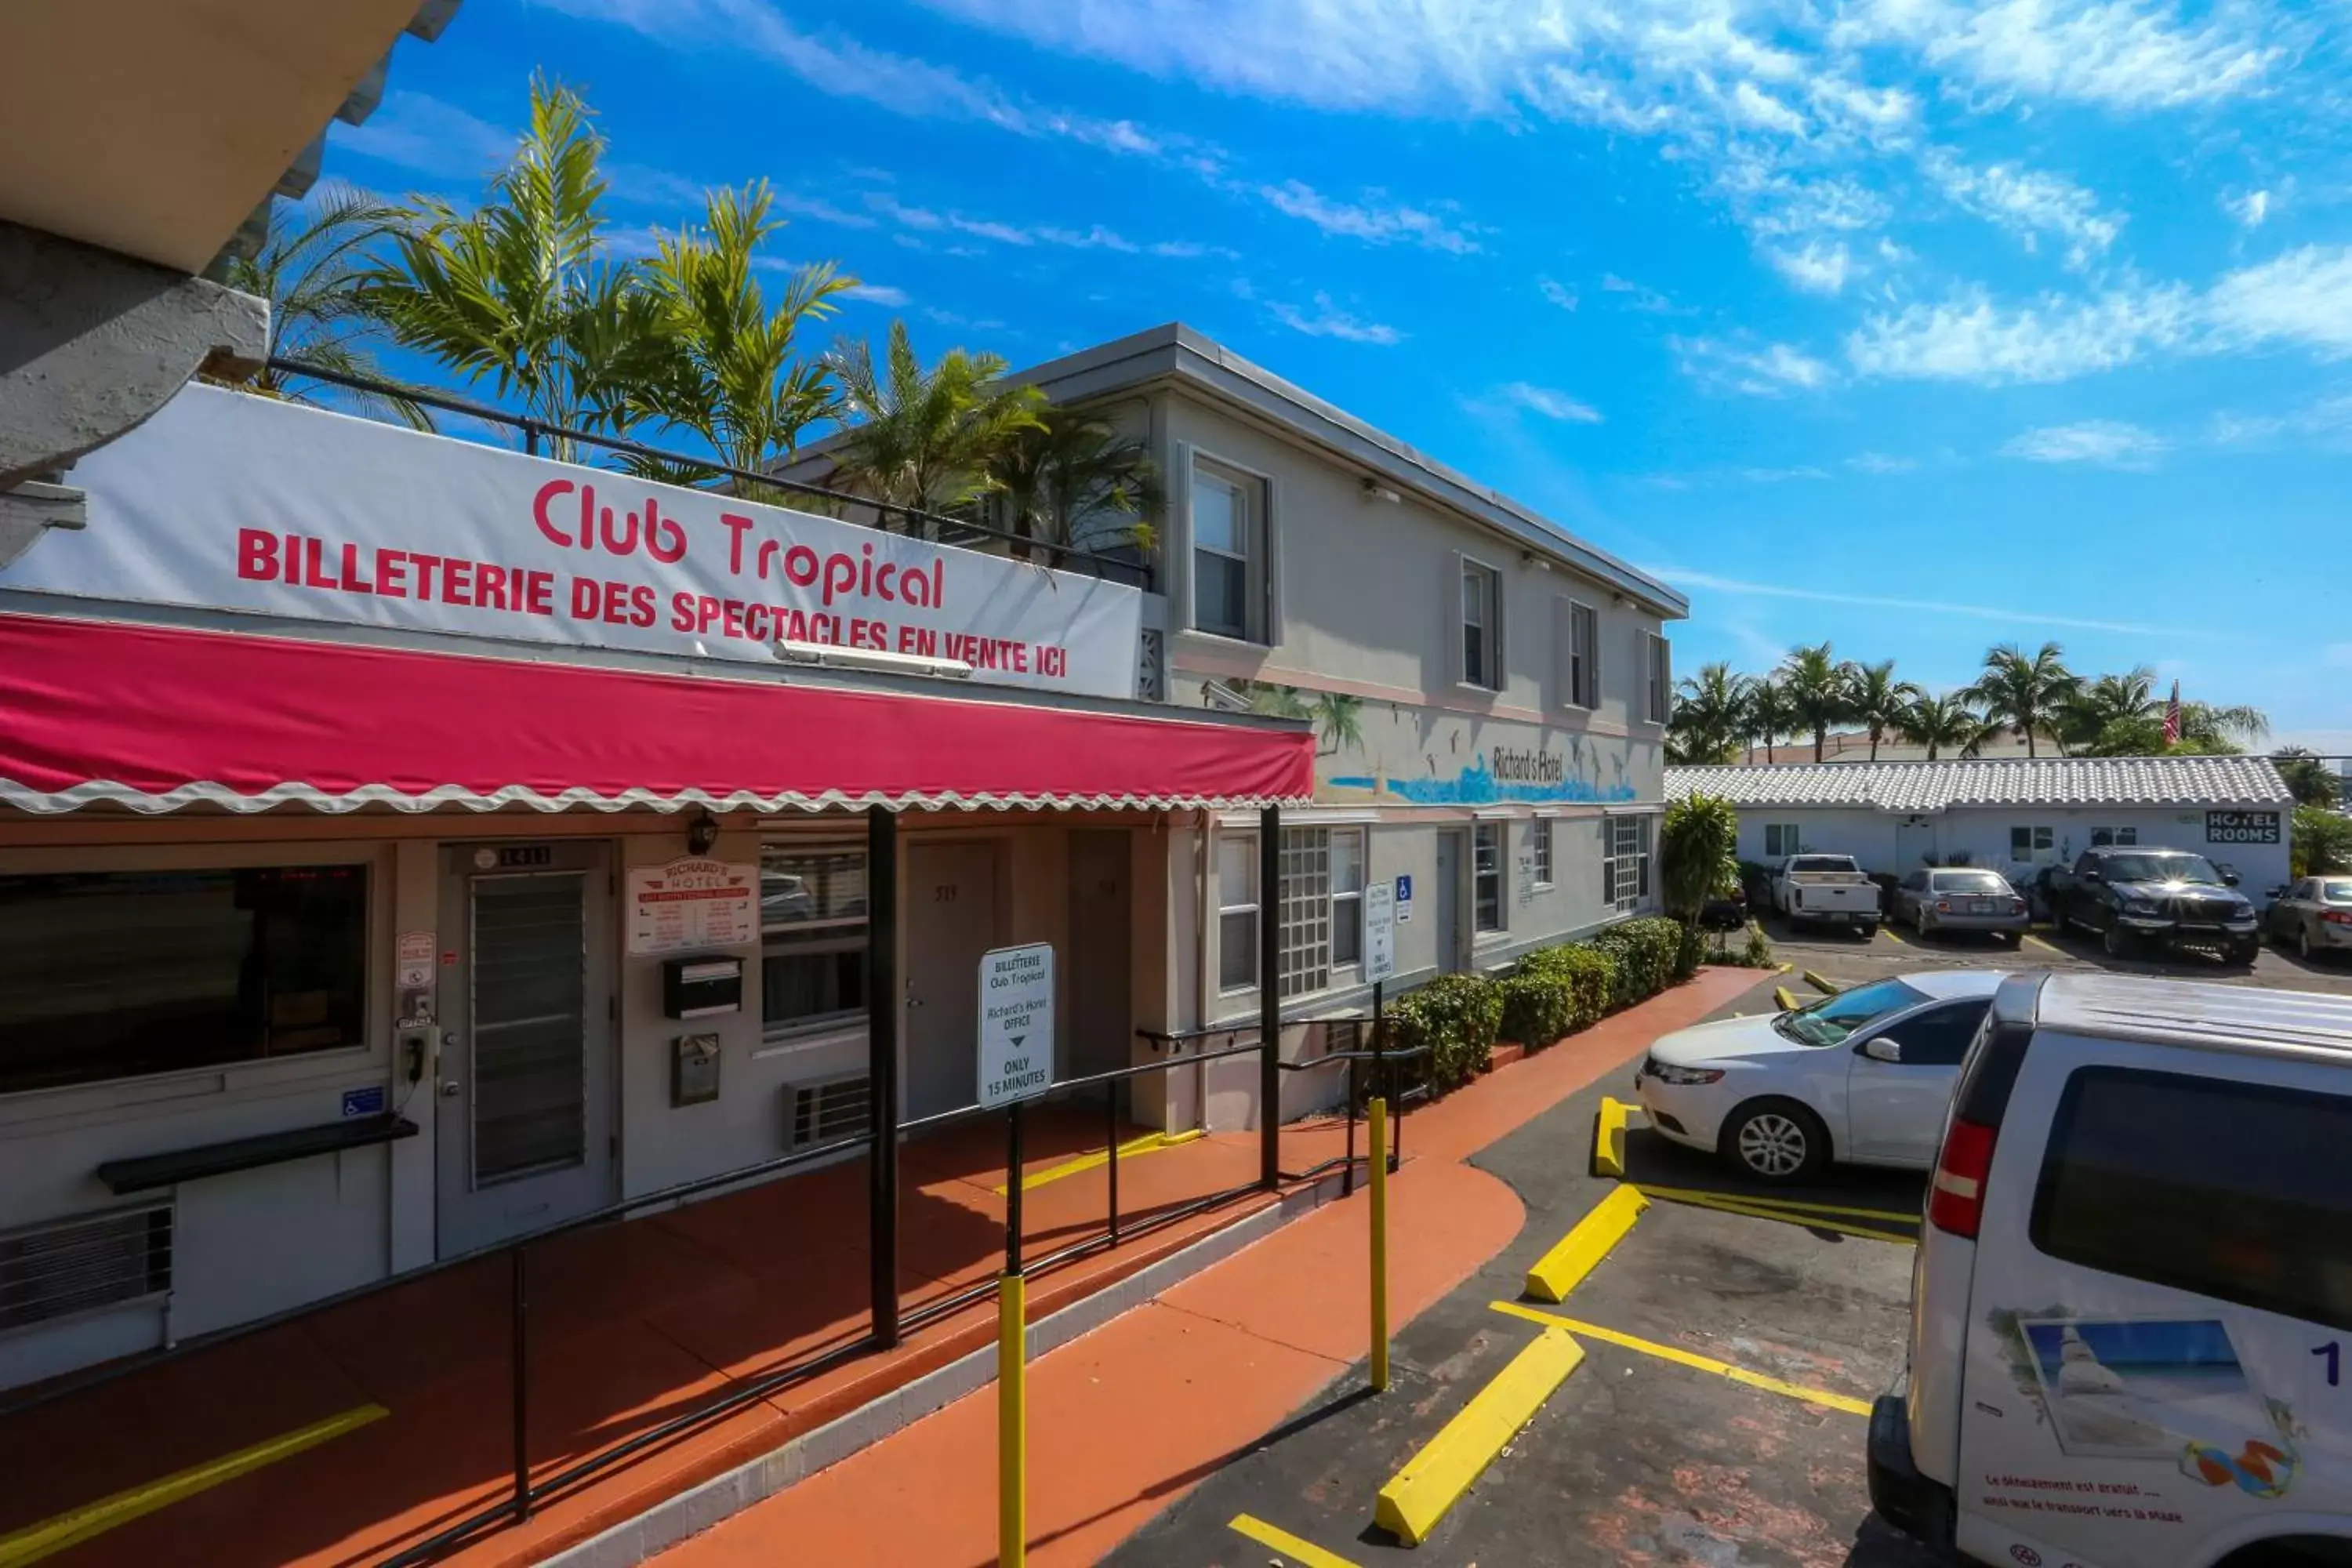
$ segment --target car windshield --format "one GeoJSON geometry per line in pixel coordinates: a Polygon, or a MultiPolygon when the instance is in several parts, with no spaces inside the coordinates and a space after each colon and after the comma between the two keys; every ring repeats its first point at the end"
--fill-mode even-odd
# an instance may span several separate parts
{"type": "Polygon", "coordinates": [[[2325,901],[2332,903],[2352,903],[2352,879],[2330,879],[2322,884],[2321,896],[2325,901]]]}
{"type": "Polygon", "coordinates": [[[1991,871],[1977,870],[1973,871],[1948,871],[1935,873],[1931,879],[1937,891],[1986,894],[2007,893],[2011,889],[2000,877],[1991,871]]]}
{"type": "Polygon", "coordinates": [[[1791,873],[1840,872],[1853,872],[1856,868],[1855,864],[1850,858],[1827,856],[1798,857],[1790,863],[1789,869],[1791,873]]]}
{"type": "Polygon", "coordinates": [[[1774,1026],[1783,1036],[1809,1046],[1824,1047],[1838,1045],[1854,1031],[1874,1020],[1928,1000],[1927,994],[1900,980],[1889,979],[1853,988],[1795,1011],[1780,1014],[1774,1026]]]}
{"type": "Polygon", "coordinates": [[[2178,882],[2219,886],[2226,885],[2221,874],[2204,857],[2191,853],[2142,854],[2112,856],[2105,860],[2103,868],[2109,879],[2119,882],[2178,882]]]}

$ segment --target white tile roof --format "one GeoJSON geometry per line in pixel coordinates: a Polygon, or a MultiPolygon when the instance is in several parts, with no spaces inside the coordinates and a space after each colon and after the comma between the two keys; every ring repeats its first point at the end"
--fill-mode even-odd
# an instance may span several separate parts
{"type": "Polygon", "coordinates": [[[1670,767],[1664,771],[1664,796],[1669,802],[1696,792],[1727,798],[1736,806],[1847,807],[1913,814],[1939,812],[1954,806],[2067,805],[2210,806],[2292,806],[2294,797],[2266,756],[2187,756],[1670,767]]]}

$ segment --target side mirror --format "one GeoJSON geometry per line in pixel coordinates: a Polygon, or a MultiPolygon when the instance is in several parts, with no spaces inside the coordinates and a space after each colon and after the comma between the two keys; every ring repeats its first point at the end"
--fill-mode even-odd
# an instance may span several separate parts
{"type": "Polygon", "coordinates": [[[2240,885],[2241,879],[2240,875],[2233,869],[2224,869],[2221,876],[2225,886],[2235,887],[2240,885]]]}
{"type": "Polygon", "coordinates": [[[2285,898],[2290,890],[2288,885],[2278,885],[2268,889],[2266,895],[2270,899],[2274,900],[2285,898]]]}
{"type": "Polygon", "coordinates": [[[1903,1058],[1900,1044],[1890,1037],[1874,1037],[1864,1043],[1862,1052],[1870,1059],[1891,1064],[1900,1064],[1903,1058]]]}
{"type": "Polygon", "coordinates": [[[2085,882],[2094,883],[2104,880],[2103,873],[2095,869],[2088,869],[2081,873],[2080,879],[2085,882]]]}

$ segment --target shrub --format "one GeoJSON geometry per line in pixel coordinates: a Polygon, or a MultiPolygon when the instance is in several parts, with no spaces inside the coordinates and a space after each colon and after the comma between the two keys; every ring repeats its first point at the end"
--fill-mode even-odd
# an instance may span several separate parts
{"type": "Polygon", "coordinates": [[[2294,810],[2291,831],[2291,875],[2297,877],[2330,874],[2352,870],[2352,818],[2316,805],[2299,805],[2294,810]]]}
{"type": "Polygon", "coordinates": [[[1570,1021],[1561,1033],[1571,1033],[1591,1026],[1613,1007],[1618,981],[1618,963],[1609,953],[1588,944],[1570,943],[1538,950],[1521,958],[1517,973],[1566,981],[1572,994],[1570,1021]]]}
{"type": "Polygon", "coordinates": [[[1401,1050],[1429,1045],[1432,1053],[1421,1061],[1421,1076],[1440,1094],[1465,1082],[1489,1066],[1502,1017],[1504,998],[1496,983],[1475,975],[1448,974],[1436,977],[1398,1003],[1389,1013],[1393,1041],[1401,1050]]]}
{"type": "Polygon", "coordinates": [[[1748,931],[1748,941],[1738,961],[1742,966],[1759,969],[1774,967],[1776,962],[1770,943],[1760,925],[1751,922],[1748,931]]]}
{"type": "Polygon", "coordinates": [[[1677,983],[1689,979],[1706,960],[1710,943],[1710,936],[1706,931],[1695,923],[1683,926],[1673,964],[1673,979],[1677,983]]]}
{"type": "Polygon", "coordinates": [[[1739,819],[1728,799],[1695,793],[1668,805],[1660,828],[1658,862],[1662,894],[1668,913],[1694,924],[1710,900],[1727,897],[1740,886],[1740,868],[1735,853],[1739,819]]]}
{"type": "Polygon", "coordinates": [[[1592,945],[1616,961],[1617,979],[1612,1005],[1622,1008],[1663,991],[1673,978],[1685,928],[1676,921],[1654,917],[1629,920],[1603,929],[1592,939],[1592,945]]]}
{"type": "Polygon", "coordinates": [[[1530,1051],[1542,1049],[1577,1028],[1575,986],[1564,974],[1522,969],[1496,982],[1503,1000],[1500,1027],[1501,1037],[1524,1044],[1530,1051]]]}

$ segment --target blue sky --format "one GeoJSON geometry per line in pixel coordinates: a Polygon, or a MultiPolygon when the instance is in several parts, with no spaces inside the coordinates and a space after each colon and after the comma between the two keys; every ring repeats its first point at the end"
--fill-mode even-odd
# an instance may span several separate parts
{"type": "Polygon", "coordinates": [[[835,259],[863,282],[836,325],[873,335],[903,314],[923,349],[990,348],[1019,365],[1177,319],[1686,588],[1676,663],[1764,668],[1791,643],[1823,639],[1939,689],[1968,680],[1991,642],[2059,640],[2079,670],[2151,665],[2191,697],[2265,707],[2284,739],[2352,752],[2352,90],[2345,1],[2162,5],[2132,0],[470,0],[437,44],[404,46],[377,115],[331,137],[329,172],[380,190],[472,191],[511,138],[533,68],[581,88],[610,138],[616,244],[692,219],[708,185],[769,179],[791,218],[777,260],[835,259]]]}

